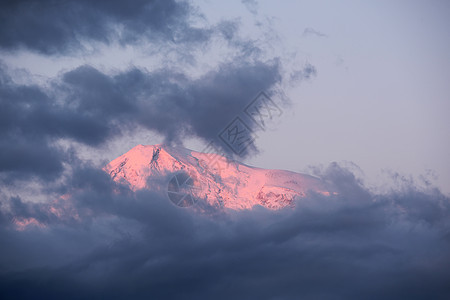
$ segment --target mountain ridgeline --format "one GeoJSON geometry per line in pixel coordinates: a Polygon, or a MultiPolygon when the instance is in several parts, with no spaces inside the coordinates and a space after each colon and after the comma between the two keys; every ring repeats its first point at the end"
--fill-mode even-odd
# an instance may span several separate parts
{"type": "Polygon", "coordinates": [[[294,207],[296,201],[306,197],[309,193],[330,194],[330,189],[318,178],[303,174],[281,170],[270,170],[253,167],[226,158],[215,154],[196,152],[185,148],[162,145],[139,145],[109,163],[104,169],[114,181],[129,185],[132,190],[147,189],[167,193],[168,198],[177,205],[184,207],[192,205],[199,201],[203,202],[204,204],[237,210],[250,209],[256,205],[260,205],[270,209],[279,209],[285,207],[294,207]]]}

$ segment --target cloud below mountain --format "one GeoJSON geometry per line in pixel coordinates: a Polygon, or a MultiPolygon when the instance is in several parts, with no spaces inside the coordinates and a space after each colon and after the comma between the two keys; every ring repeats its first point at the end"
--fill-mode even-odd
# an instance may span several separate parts
{"type": "Polygon", "coordinates": [[[91,168],[78,168],[65,186],[71,195],[69,202],[63,202],[77,212],[69,218],[57,217],[48,211],[48,204],[29,203],[17,197],[4,202],[0,216],[2,246],[0,253],[2,267],[0,293],[4,296],[14,296],[19,299],[38,294],[50,299],[65,297],[95,297],[144,299],[149,297],[197,299],[202,298],[228,299],[234,295],[241,295],[247,299],[275,298],[292,299],[337,299],[360,298],[377,299],[422,298],[444,299],[450,295],[448,288],[450,253],[449,225],[450,199],[433,187],[421,188],[409,182],[402,182],[393,190],[383,193],[373,193],[358,181],[354,174],[336,164],[332,164],[327,169],[320,171],[323,178],[338,187],[339,194],[329,197],[316,195],[298,202],[295,209],[272,211],[261,207],[250,210],[225,212],[213,209],[207,213],[191,209],[181,209],[160,195],[144,190],[134,193],[127,188],[111,181],[107,174],[91,168]],[[30,225],[24,231],[18,231],[11,219],[33,218],[45,227],[30,225]]]}

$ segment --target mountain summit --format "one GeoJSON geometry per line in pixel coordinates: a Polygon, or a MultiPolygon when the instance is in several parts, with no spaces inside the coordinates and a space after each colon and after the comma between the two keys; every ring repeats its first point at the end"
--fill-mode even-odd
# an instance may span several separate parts
{"type": "Polygon", "coordinates": [[[329,196],[329,192],[321,180],[311,176],[283,170],[270,170],[253,167],[231,160],[219,155],[197,152],[181,147],[172,147],[161,144],[156,145],[139,145],[109,163],[104,169],[114,181],[127,184],[134,190],[145,188],[167,192],[170,199],[179,206],[188,206],[198,201],[203,201],[210,205],[239,210],[244,209],[249,209],[256,205],[260,205],[272,209],[276,209],[295,205],[295,200],[306,197],[309,192],[320,193],[329,196]],[[161,190],[162,180],[164,180],[163,190],[161,190]]]}

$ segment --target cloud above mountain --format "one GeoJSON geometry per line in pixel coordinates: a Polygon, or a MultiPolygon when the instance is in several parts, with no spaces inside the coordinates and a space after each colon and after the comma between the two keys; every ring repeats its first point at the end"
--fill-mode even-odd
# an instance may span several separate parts
{"type": "MultiPolygon", "coordinates": [[[[216,24],[203,23],[194,26],[195,22],[204,19],[198,9],[186,1],[139,1],[131,5],[118,1],[60,1],[3,1],[1,5],[0,47],[4,53],[29,52],[51,57],[79,57],[91,51],[99,51],[101,45],[116,45],[153,48],[152,53],[175,52],[175,56],[150,69],[134,65],[122,70],[106,71],[88,64],[61,71],[57,76],[48,80],[47,84],[17,81],[13,74],[15,70],[0,63],[0,137],[0,180],[11,183],[32,178],[52,180],[61,175],[66,165],[77,159],[77,148],[61,147],[61,142],[73,142],[95,148],[103,147],[109,140],[125,136],[134,130],[148,130],[163,137],[165,143],[181,145],[187,138],[197,138],[205,142],[218,141],[218,149],[233,156],[233,151],[219,140],[218,135],[236,117],[241,115],[246,106],[259,92],[278,93],[277,87],[282,81],[282,65],[279,58],[264,56],[265,50],[259,41],[242,38],[239,33],[239,20],[224,20],[216,24]],[[226,55],[212,62],[208,68],[195,75],[185,69],[185,65],[195,65],[198,58],[217,44],[228,51],[226,55]]],[[[305,67],[305,75],[297,76],[295,80],[311,78],[308,63],[305,67]]],[[[259,126],[253,122],[246,122],[251,131],[259,126]]],[[[255,146],[242,156],[249,155],[258,150],[255,146]]],[[[243,133],[250,139],[250,133],[243,133]]]]}
{"type": "Polygon", "coordinates": [[[195,9],[187,2],[170,0],[134,1],[132,5],[121,1],[57,1],[49,0],[43,1],[25,0],[23,1],[3,1],[0,10],[0,47],[7,50],[28,49],[49,55],[71,52],[82,51],[86,42],[95,42],[109,44],[117,41],[124,44],[137,43],[143,39],[156,40],[162,42],[179,42],[183,43],[202,42],[208,39],[211,33],[206,29],[192,27],[189,19],[195,15],[195,9]]]}
{"type": "MultiPolygon", "coordinates": [[[[222,129],[245,108],[247,102],[261,90],[268,90],[280,80],[279,67],[276,62],[255,62],[237,61],[233,63],[221,65],[218,70],[212,71],[197,79],[193,79],[175,70],[162,70],[149,71],[136,68],[110,76],[90,66],[83,66],[65,73],[49,88],[32,85],[17,84],[2,70],[2,80],[0,84],[0,102],[1,112],[0,173],[9,179],[34,175],[46,179],[59,175],[63,169],[62,164],[70,161],[71,155],[57,146],[54,142],[63,139],[68,139],[93,147],[100,146],[111,138],[118,137],[140,126],[161,134],[169,144],[181,144],[186,137],[197,137],[207,142],[215,140],[222,129]]],[[[222,145],[224,151],[232,151],[222,145]]]]}

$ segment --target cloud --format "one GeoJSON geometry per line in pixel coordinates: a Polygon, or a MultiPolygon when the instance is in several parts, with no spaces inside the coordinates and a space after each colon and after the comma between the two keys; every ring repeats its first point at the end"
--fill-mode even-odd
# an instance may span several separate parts
{"type": "MultiPolygon", "coordinates": [[[[70,162],[71,155],[56,146],[55,142],[61,139],[67,139],[95,147],[102,145],[105,141],[141,126],[164,136],[167,143],[181,144],[185,137],[197,137],[208,142],[215,139],[222,129],[232,121],[261,90],[270,91],[280,80],[280,71],[277,62],[266,62],[258,61],[251,63],[237,59],[234,63],[220,65],[217,69],[209,72],[197,79],[191,79],[184,73],[168,69],[161,69],[150,72],[142,69],[135,68],[113,75],[108,75],[90,66],[85,65],[65,73],[48,88],[32,85],[21,85],[14,82],[2,71],[3,80],[0,86],[0,105],[1,109],[0,134],[0,172],[9,178],[35,176],[48,179],[61,173],[63,162],[70,162]]],[[[222,145],[226,152],[232,151],[222,145]]]]}
{"type": "Polygon", "coordinates": [[[328,37],[328,35],[316,30],[312,28],[305,28],[302,35],[304,37],[314,36],[319,37],[328,37]]]}
{"type": "MultiPolygon", "coordinates": [[[[62,71],[45,85],[16,83],[13,79],[4,64],[0,65],[0,181],[9,185],[16,182],[37,179],[43,182],[55,180],[77,159],[77,146],[80,144],[95,148],[103,147],[108,141],[142,128],[158,133],[170,144],[182,144],[186,138],[195,137],[208,143],[212,141],[228,156],[234,152],[217,137],[237,116],[245,119],[244,108],[261,90],[272,96],[277,96],[277,87],[283,79],[280,58],[266,57],[261,41],[244,39],[239,34],[239,21],[224,20],[217,24],[194,27],[193,23],[203,17],[188,1],[137,1],[131,5],[118,1],[5,1],[0,4],[0,49],[13,52],[20,50],[35,52],[57,58],[69,54],[86,54],[86,48],[97,48],[98,43],[132,45],[151,43],[153,55],[157,56],[170,48],[178,54],[150,70],[135,65],[111,74],[87,64],[62,71]],[[221,57],[195,77],[184,67],[187,57],[193,66],[200,51],[204,54],[215,43],[227,49],[221,57]]],[[[307,79],[316,73],[312,66],[293,75],[296,79],[307,79]]],[[[257,125],[248,118],[246,124],[250,130],[256,130],[257,125]]],[[[242,157],[257,152],[257,147],[249,147],[242,157]]],[[[254,133],[244,133],[246,139],[252,138],[254,133]]],[[[248,2],[253,8],[256,2],[248,2]]]]}
{"type": "Polygon", "coordinates": [[[241,0],[241,1],[245,6],[248,10],[250,12],[255,15],[258,13],[258,2],[255,0],[241,0]]]}
{"type": "Polygon", "coordinates": [[[62,162],[70,162],[70,154],[57,147],[54,143],[57,139],[64,138],[72,139],[85,144],[94,145],[102,144],[106,138],[112,134],[113,128],[108,126],[104,119],[99,117],[102,113],[91,114],[79,105],[59,100],[53,95],[54,90],[48,90],[35,85],[22,85],[14,83],[6,74],[4,69],[0,67],[0,72],[3,79],[0,83],[0,173],[7,180],[37,176],[46,180],[56,176],[63,170],[62,162]]]}
{"type": "Polygon", "coordinates": [[[308,63],[306,63],[301,70],[297,70],[293,71],[290,75],[290,81],[294,83],[303,80],[308,80],[312,78],[317,76],[317,70],[312,64],[308,63]]]}
{"type": "MultiPolygon", "coordinates": [[[[449,198],[431,185],[421,188],[413,182],[400,182],[397,188],[378,194],[364,186],[350,171],[335,164],[324,170],[318,169],[316,174],[334,186],[339,194],[328,197],[312,194],[293,209],[270,211],[260,207],[246,211],[223,211],[203,205],[188,209],[179,209],[157,190],[134,191],[114,182],[104,172],[79,159],[75,150],[60,147],[59,141],[70,141],[92,147],[100,147],[112,139],[142,127],[160,134],[171,144],[181,144],[186,137],[195,137],[205,141],[216,140],[219,133],[237,116],[241,116],[246,105],[262,90],[273,96],[282,78],[280,59],[264,59],[263,41],[250,41],[239,36],[238,21],[225,21],[209,27],[194,27],[193,20],[202,17],[188,1],[135,1],[132,6],[122,1],[3,1],[0,5],[0,50],[7,51],[25,50],[56,57],[81,53],[100,44],[133,45],[150,42],[160,53],[168,43],[184,55],[191,46],[198,50],[210,45],[212,37],[226,42],[231,54],[204,73],[195,77],[175,63],[176,67],[150,70],[134,67],[111,74],[89,65],[66,70],[46,85],[20,84],[10,78],[4,66],[0,65],[0,240],[0,299],[26,299],[39,297],[49,299],[78,299],[82,298],[135,299],[229,299],[238,296],[247,299],[348,299],[449,298],[450,258],[449,198]],[[31,201],[23,193],[39,179],[41,202],[31,201]]],[[[308,64],[290,76],[293,81],[311,78],[317,74],[315,67],[308,64]]],[[[242,1],[252,14],[257,14],[257,1],[242,1]]],[[[327,36],[308,27],[302,35],[327,36]]],[[[254,130],[257,124],[247,123],[254,130]]]]}
{"type": "MultiPolygon", "coordinates": [[[[65,205],[76,211],[79,218],[49,217],[48,204],[32,204],[16,197],[4,202],[0,220],[32,216],[47,227],[31,225],[19,232],[10,222],[0,228],[0,237],[3,245],[0,250],[0,295],[4,298],[13,297],[19,299],[37,295],[48,298],[121,298],[197,299],[202,298],[228,299],[236,295],[249,299],[273,298],[286,299],[346,299],[353,298],[376,299],[423,298],[446,299],[450,294],[448,287],[450,252],[449,223],[450,199],[431,187],[423,189],[407,182],[387,193],[375,194],[362,185],[350,171],[332,163],[327,169],[319,171],[324,179],[337,188],[339,194],[331,197],[316,195],[297,203],[296,208],[274,211],[258,208],[249,211],[227,212],[211,210],[207,213],[192,209],[182,209],[172,205],[167,198],[155,192],[142,190],[134,193],[112,181],[98,170],[81,166],[66,181],[65,186],[71,194],[65,205]]],[[[54,203],[60,212],[65,209],[54,203]]]]}
{"type": "Polygon", "coordinates": [[[180,143],[185,136],[194,136],[207,141],[216,139],[219,132],[256,96],[259,91],[272,89],[281,79],[279,67],[276,62],[263,62],[259,61],[252,63],[237,60],[233,63],[219,65],[217,69],[209,72],[197,79],[191,79],[184,74],[173,70],[159,70],[152,72],[136,69],[131,70],[112,77],[107,76],[88,66],[81,67],[64,75],[64,81],[72,93],[72,99],[78,99],[80,109],[94,113],[98,111],[106,119],[110,120],[117,119],[120,124],[138,124],[164,135],[167,143],[180,143]]]}
{"type": "Polygon", "coordinates": [[[74,1],[70,0],[62,1],[45,0],[45,1],[25,0],[23,1],[2,1],[0,8],[0,48],[13,51],[22,48],[31,50],[48,55],[64,53],[74,53],[84,48],[83,43],[88,42],[96,42],[108,44],[116,41],[129,44],[145,40],[181,43],[203,42],[209,38],[209,30],[191,27],[191,19],[195,14],[195,10],[188,2],[169,0],[144,0],[134,1],[132,5],[119,0],[109,1],[74,1]]]}

